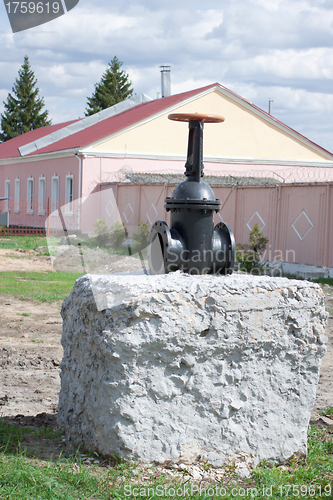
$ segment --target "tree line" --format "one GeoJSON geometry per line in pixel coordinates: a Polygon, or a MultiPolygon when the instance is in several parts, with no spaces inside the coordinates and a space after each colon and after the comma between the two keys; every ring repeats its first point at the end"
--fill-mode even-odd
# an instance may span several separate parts
{"type": "MultiPolygon", "coordinates": [[[[4,102],[4,111],[1,115],[1,121],[0,142],[4,142],[29,131],[53,124],[49,118],[49,113],[45,108],[44,100],[39,94],[38,82],[30,65],[28,56],[24,56],[24,61],[19,71],[12,89],[12,93],[8,94],[7,101],[4,102]]],[[[116,104],[132,96],[133,92],[132,84],[129,79],[129,75],[122,70],[123,63],[115,56],[111,61],[102,76],[100,82],[96,83],[92,96],[87,98],[87,105],[85,111],[85,116],[89,116],[100,111],[116,104]]]]}

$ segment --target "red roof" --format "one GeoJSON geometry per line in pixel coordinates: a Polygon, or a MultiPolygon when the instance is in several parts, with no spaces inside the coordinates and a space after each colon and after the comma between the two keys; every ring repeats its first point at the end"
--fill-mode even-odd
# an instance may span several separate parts
{"type": "MultiPolygon", "coordinates": [[[[67,136],[42,148],[29,153],[30,156],[37,154],[49,153],[59,151],[83,148],[148,118],[199,94],[215,87],[223,89],[237,98],[249,104],[254,108],[283,126],[323,151],[331,156],[331,153],[311,141],[245,99],[224,87],[218,83],[214,83],[205,87],[140,104],[108,118],[99,121],[77,132],[67,136]]],[[[26,145],[80,120],[74,120],[64,123],[40,128],[22,135],[0,144],[0,159],[17,157],[21,156],[18,149],[20,147],[26,145]]]]}
{"type": "Polygon", "coordinates": [[[35,141],[43,137],[69,125],[79,120],[73,120],[63,123],[42,127],[25,133],[7,141],[0,143],[0,159],[17,157],[21,156],[19,152],[18,148],[22,146],[35,141]]]}
{"type": "Polygon", "coordinates": [[[143,103],[128,109],[128,110],[112,116],[88,127],[59,141],[30,154],[39,154],[62,150],[77,148],[81,148],[93,143],[147,118],[200,93],[212,88],[219,84],[211,84],[209,86],[179,94],[143,103]]]}

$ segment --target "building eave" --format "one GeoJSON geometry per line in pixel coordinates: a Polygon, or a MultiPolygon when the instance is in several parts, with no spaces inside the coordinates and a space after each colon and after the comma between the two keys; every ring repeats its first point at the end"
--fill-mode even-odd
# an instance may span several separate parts
{"type": "Polygon", "coordinates": [[[33,162],[46,160],[51,159],[56,159],[68,157],[71,157],[78,154],[82,154],[81,149],[75,148],[70,150],[56,151],[48,153],[30,155],[28,156],[20,156],[9,158],[0,159],[0,166],[4,165],[8,165],[24,163],[29,163],[33,162]]]}
{"type": "MultiPolygon", "coordinates": [[[[311,161],[288,159],[260,158],[232,157],[222,157],[210,156],[204,155],[204,162],[213,163],[233,164],[266,165],[288,166],[303,167],[333,168],[333,160],[311,161]]],[[[85,148],[80,152],[87,157],[93,157],[125,159],[143,159],[150,160],[173,161],[186,161],[186,155],[173,155],[138,152],[129,153],[117,152],[107,152],[92,150],[85,148]]]]}

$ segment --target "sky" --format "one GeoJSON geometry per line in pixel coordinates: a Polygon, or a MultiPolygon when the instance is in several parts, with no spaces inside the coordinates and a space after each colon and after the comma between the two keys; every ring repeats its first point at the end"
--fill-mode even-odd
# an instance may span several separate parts
{"type": "Polygon", "coordinates": [[[12,33],[4,1],[0,3],[0,114],[4,111],[3,101],[7,100],[26,54],[38,81],[39,88],[53,124],[84,116],[87,101],[108,65],[115,55],[123,64],[122,69],[129,75],[135,94],[144,93],[155,99],[161,94],[160,65],[167,64],[171,66],[171,93],[175,94],[217,82],[268,112],[269,99],[273,100],[272,115],[327,150],[333,152],[333,0],[180,0],[82,0],[69,12],[45,24],[17,33],[12,33]]]}

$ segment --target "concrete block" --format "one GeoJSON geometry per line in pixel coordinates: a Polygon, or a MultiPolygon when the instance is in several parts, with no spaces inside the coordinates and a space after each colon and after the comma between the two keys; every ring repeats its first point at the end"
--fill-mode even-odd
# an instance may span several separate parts
{"type": "Polygon", "coordinates": [[[58,411],[59,423],[73,440],[105,456],[116,454],[123,458],[150,461],[180,460],[184,463],[203,459],[217,465],[243,457],[254,464],[263,459],[284,460],[295,454],[307,454],[307,428],[314,403],[321,361],[326,351],[324,329],[327,317],[324,307],[324,294],[318,285],[309,282],[262,276],[235,275],[227,276],[191,276],[177,272],[168,275],[146,276],[122,275],[87,275],[78,279],[70,296],[62,307],[64,355],[61,366],[61,386],[58,411]]]}

